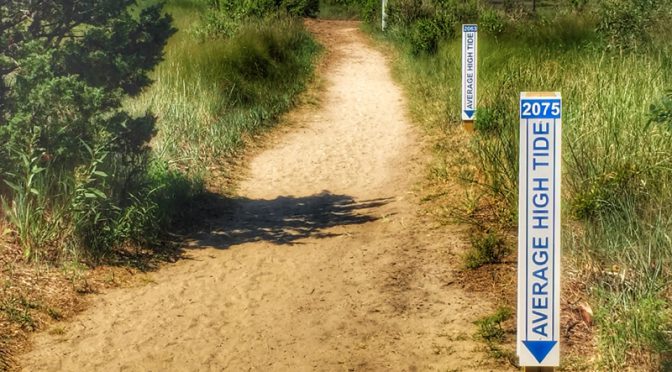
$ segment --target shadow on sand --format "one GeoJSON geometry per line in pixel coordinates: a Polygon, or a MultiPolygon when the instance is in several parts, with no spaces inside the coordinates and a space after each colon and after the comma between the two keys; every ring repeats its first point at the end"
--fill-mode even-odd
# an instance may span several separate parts
{"type": "MultiPolygon", "coordinates": [[[[208,246],[225,249],[233,245],[256,241],[266,241],[277,245],[297,244],[297,240],[305,238],[326,238],[340,235],[326,229],[338,226],[356,225],[374,221],[379,219],[371,214],[372,209],[388,204],[393,198],[386,198],[358,201],[347,195],[337,195],[326,192],[304,197],[281,196],[271,200],[240,198],[227,199],[222,202],[227,205],[218,207],[220,212],[218,218],[210,221],[208,231],[201,231],[191,243],[191,247],[208,246]]],[[[210,209],[216,208],[211,204],[210,209]]]]}

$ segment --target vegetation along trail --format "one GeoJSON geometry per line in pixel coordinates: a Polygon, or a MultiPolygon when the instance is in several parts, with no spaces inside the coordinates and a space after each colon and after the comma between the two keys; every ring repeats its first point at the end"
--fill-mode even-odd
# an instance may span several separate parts
{"type": "Polygon", "coordinates": [[[454,279],[462,244],[455,232],[436,228],[420,211],[413,188],[422,175],[424,157],[419,137],[405,117],[404,97],[391,78],[384,55],[369,46],[356,21],[309,21],[308,27],[327,48],[328,59],[322,72],[325,83],[319,106],[301,107],[287,117],[294,124],[266,150],[251,160],[247,178],[240,184],[239,195],[222,216],[196,237],[187,249],[186,259],[152,274],[152,283],[136,288],[116,289],[98,297],[96,304],[64,327],[64,334],[38,334],[32,351],[21,358],[25,370],[132,370],[155,371],[178,370],[489,370],[479,343],[473,340],[473,321],[492,309],[474,294],[466,293],[454,279]]]}

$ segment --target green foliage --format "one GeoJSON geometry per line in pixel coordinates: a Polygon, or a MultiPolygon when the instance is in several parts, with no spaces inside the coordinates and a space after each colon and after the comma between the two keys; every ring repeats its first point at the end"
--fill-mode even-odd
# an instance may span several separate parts
{"type": "Polygon", "coordinates": [[[512,334],[514,330],[505,328],[502,324],[513,318],[513,312],[511,308],[505,307],[499,307],[494,314],[484,317],[474,323],[478,326],[477,335],[486,343],[489,353],[496,359],[501,359],[507,361],[513,366],[517,366],[517,357],[515,353],[504,346],[507,341],[507,335],[512,334]]]}
{"type": "Polygon", "coordinates": [[[355,19],[361,16],[363,7],[357,0],[320,0],[320,7],[319,18],[324,19],[355,19]]]}
{"type": "Polygon", "coordinates": [[[336,18],[352,18],[357,15],[366,22],[380,24],[381,8],[382,4],[381,0],[320,0],[320,16],[334,17],[332,16],[337,14],[336,18]],[[341,15],[346,15],[346,17],[338,16],[340,12],[341,15]]]}
{"type": "Polygon", "coordinates": [[[390,35],[395,38],[408,44],[412,53],[416,55],[423,53],[433,54],[437,52],[438,46],[442,40],[455,38],[459,33],[460,25],[466,23],[479,23],[485,32],[495,35],[503,33],[506,27],[506,20],[498,11],[485,7],[479,7],[478,1],[472,0],[467,1],[447,0],[425,1],[417,0],[390,0],[388,7],[388,22],[391,30],[390,35]]]}
{"type": "Polygon", "coordinates": [[[502,323],[512,318],[513,312],[509,307],[499,307],[494,314],[485,317],[475,322],[479,329],[478,333],[480,337],[487,341],[489,343],[498,343],[503,341],[506,333],[502,326],[502,323]]]}
{"type": "Polygon", "coordinates": [[[421,18],[429,16],[429,9],[423,6],[423,2],[420,0],[398,0],[388,2],[388,18],[391,25],[406,27],[408,27],[412,25],[421,18]]]}
{"type": "Polygon", "coordinates": [[[50,202],[47,197],[47,192],[44,181],[49,177],[45,174],[47,170],[39,165],[39,158],[17,151],[16,155],[20,160],[17,169],[17,173],[9,173],[5,175],[11,179],[5,179],[5,183],[9,186],[12,197],[12,201],[2,198],[2,207],[9,222],[14,225],[17,230],[17,238],[22,247],[26,259],[30,258],[39,252],[39,248],[55,243],[61,237],[64,230],[63,212],[62,208],[48,210],[50,202]]]}
{"type": "Polygon", "coordinates": [[[573,49],[585,47],[593,48],[597,47],[602,49],[602,45],[598,44],[596,35],[597,21],[591,15],[587,15],[578,17],[571,15],[559,15],[549,20],[541,19],[513,25],[513,31],[510,36],[511,39],[517,39],[529,46],[545,50],[552,46],[558,49],[573,49]]]}
{"type": "MultiPolygon", "coordinates": [[[[614,291],[609,288],[603,288],[596,291],[596,296],[599,300],[599,308],[595,315],[598,324],[610,324],[610,326],[599,329],[600,337],[599,341],[601,349],[604,350],[602,357],[602,365],[607,368],[627,368],[627,360],[623,350],[638,350],[647,349],[659,355],[669,354],[672,350],[672,341],[667,327],[672,321],[669,304],[660,297],[657,292],[645,289],[628,291],[615,296],[614,291]],[[622,311],[612,311],[616,308],[622,311]]],[[[655,357],[647,363],[661,363],[655,357]]]]}
{"type": "Polygon", "coordinates": [[[94,3],[80,1],[43,4],[19,0],[0,5],[0,112],[0,170],[3,174],[0,189],[4,212],[27,259],[87,258],[101,260],[126,244],[150,245],[158,241],[169,226],[184,225],[184,220],[193,220],[191,201],[203,192],[203,174],[241,147],[243,137],[261,129],[290,106],[311,72],[312,58],[318,48],[294,15],[313,15],[317,9],[316,0],[254,1],[174,0],[163,9],[163,4],[138,6],[133,0],[119,1],[98,0],[94,3]],[[197,36],[203,43],[193,39],[194,33],[181,32],[171,40],[167,61],[161,64],[164,46],[175,31],[166,12],[178,14],[177,24],[184,27],[200,19],[214,28],[197,36]],[[153,88],[148,74],[158,66],[152,75],[159,82],[153,88]],[[216,24],[207,20],[228,20],[232,24],[216,24]],[[158,128],[163,131],[153,140],[158,128]],[[161,113],[158,120],[151,112],[161,113]]]}
{"type": "Polygon", "coordinates": [[[439,40],[443,37],[441,28],[431,19],[417,19],[412,25],[410,33],[410,39],[412,51],[415,55],[423,52],[430,53],[435,53],[437,50],[439,40]]]}
{"type": "Polygon", "coordinates": [[[655,26],[657,22],[663,14],[663,10],[671,4],[665,0],[599,0],[597,12],[600,20],[599,30],[610,47],[619,48],[632,48],[639,47],[647,43],[650,39],[655,26]]]}
{"type": "Polygon", "coordinates": [[[2,162],[3,182],[9,186],[3,197],[3,203],[27,258],[60,256],[59,248],[76,245],[95,251],[97,233],[90,228],[103,225],[132,202],[128,190],[139,187],[148,154],[147,144],[154,134],[155,118],[148,112],[133,117],[124,110],[122,101],[127,97],[136,95],[151,82],[147,74],[161,61],[163,46],[174,32],[169,16],[162,14],[160,6],[134,7],[135,1],[100,0],[95,2],[83,1],[54,2],[10,1],[0,5],[0,100],[0,158],[2,162]]]}
{"type": "Polygon", "coordinates": [[[378,0],[363,0],[360,12],[361,18],[365,21],[369,22],[373,22],[380,19],[379,17],[382,15],[381,4],[378,0]]]}
{"type": "Polygon", "coordinates": [[[664,96],[660,101],[655,103],[650,106],[650,123],[655,123],[664,126],[669,130],[672,130],[672,89],[666,91],[664,96]]]}
{"type": "Polygon", "coordinates": [[[233,35],[224,39],[207,39],[201,42],[191,33],[179,32],[167,48],[166,63],[161,64],[154,73],[158,83],[127,106],[134,112],[142,113],[148,110],[162,113],[157,123],[159,130],[154,147],[157,158],[190,175],[198,177],[219,166],[241,149],[244,139],[270,126],[278,116],[294,104],[297,94],[303,90],[312,73],[312,63],[319,49],[299,19],[279,14],[260,19],[248,18],[233,35]]]}
{"type": "Polygon", "coordinates": [[[242,25],[246,24],[248,20],[260,19],[269,16],[273,17],[280,13],[291,16],[303,16],[316,17],[319,11],[319,0],[213,0],[208,2],[208,10],[201,13],[201,22],[191,31],[201,39],[227,37],[233,36],[242,25]]]}
{"type": "Polygon", "coordinates": [[[483,31],[491,35],[496,36],[503,34],[506,28],[506,21],[504,17],[497,11],[490,8],[486,8],[481,11],[478,22],[479,27],[479,31],[483,31]]]}
{"type": "Polygon", "coordinates": [[[473,236],[471,241],[472,245],[472,249],[465,255],[465,260],[467,268],[474,269],[489,264],[501,263],[503,258],[509,254],[510,250],[503,238],[493,233],[485,233],[487,234],[473,236]]]}

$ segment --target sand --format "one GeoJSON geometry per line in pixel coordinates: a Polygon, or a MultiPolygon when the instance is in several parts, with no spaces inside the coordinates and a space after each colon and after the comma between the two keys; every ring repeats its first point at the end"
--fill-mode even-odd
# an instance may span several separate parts
{"type": "Polygon", "coordinates": [[[26,371],[370,371],[494,370],[474,335],[473,321],[492,309],[485,300],[465,292],[455,278],[464,244],[454,228],[438,227],[423,214],[414,188],[424,175],[428,159],[420,136],[405,114],[405,96],[392,79],[386,57],[369,43],[354,21],[307,21],[308,26],[328,49],[328,60],[320,78],[325,79],[319,105],[303,105],[288,116],[289,129],[250,161],[246,178],[239,184],[239,195],[221,218],[212,222],[186,246],[187,258],[151,274],[151,284],[114,290],[95,296],[92,307],[71,321],[57,325],[66,331],[62,334],[43,332],[33,338],[34,349],[19,359],[26,371]]]}

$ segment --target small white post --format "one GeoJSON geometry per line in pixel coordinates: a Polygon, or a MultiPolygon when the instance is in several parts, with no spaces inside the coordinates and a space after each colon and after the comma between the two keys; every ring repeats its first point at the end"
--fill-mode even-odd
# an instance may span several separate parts
{"type": "Polygon", "coordinates": [[[477,106],[477,64],[478,50],[477,46],[478,26],[475,24],[464,24],[462,27],[462,96],[461,115],[465,130],[472,132],[474,129],[474,123],[477,106]]]}
{"type": "Polygon", "coordinates": [[[386,23],[387,13],[386,15],[387,0],[382,0],[382,4],[381,8],[382,8],[381,22],[382,24],[381,25],[382,31],[385,31],[386,27],[386,23]]]}
{"type": "Polygon", "coordinates": [[[525,371],[547,371],[559,366],[560,356],[560,305],[561,217],[560,208],[561,194],[562,102],[560,92],[522,92],[520,98],[519,205],[518,260],[517,337],[517,351],[520,366],[525,367],[525,371]]]}

